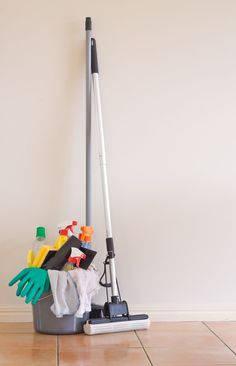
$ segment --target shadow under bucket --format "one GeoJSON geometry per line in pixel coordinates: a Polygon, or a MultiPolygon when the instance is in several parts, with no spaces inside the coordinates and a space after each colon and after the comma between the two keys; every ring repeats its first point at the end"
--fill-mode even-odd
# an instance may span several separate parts
{"type": "Polygon", "coordinates": [[[57,318],[53,313],[50,308],[53,303],[53,297],[51,292],[47,292],[49,293],[44,293],[37,303],[38,304],[32,305],[33,317],[33,322],[35,331],[41,333],[57,335],[71,334],[82,333],[83,331],[83,326],[89,318],[89,312],[86,312],[82,318],[78,318],[73,315],[65,315],[61,318],[57,318]]]}

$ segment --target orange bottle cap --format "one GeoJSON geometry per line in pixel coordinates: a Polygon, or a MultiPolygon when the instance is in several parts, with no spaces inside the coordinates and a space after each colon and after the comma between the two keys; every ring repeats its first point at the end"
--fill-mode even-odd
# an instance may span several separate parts
{"type": "Polygon", "coordinates": [[[79,238],[81,241],[90,242],[92,241],[92,235],[94,231],[92,227],[90,226],[82,226],[81,229],[82,233],[79,234],[79,238]]]}
{"type": "Polygon", "coordinates": [[[82,232],[87,235],[92,235],[94,231],[92,227],[90,226],[82,226],[81,229],[82,232]]]}

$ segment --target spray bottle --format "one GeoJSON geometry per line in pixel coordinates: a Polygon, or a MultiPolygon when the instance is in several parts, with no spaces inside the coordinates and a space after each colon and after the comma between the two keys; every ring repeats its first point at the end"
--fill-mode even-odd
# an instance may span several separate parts
{"type": "Polygon", "coordinates": [[[66,221],[59,224],[58,225],[57,227],[59,231],[59,236],[55,244],[55,248],[58,250],[63,246],[70,236],[74,235],[74,231],[78,223],[76,220],[72,220],[70,221],[66,221]]]}
{"type": "Polygon", "coordinates": [[[60,230],[64,230],[64,229],[68,230],[68,237],[72,237],[70,236],[75,235],[76,228],[78,224],[78,221],[74,220],[69,220],[71,221],[65,221],[59,224],[58,225],[57,227],[60,233],[60,230]]]}
{"type": "Polygon", "coordinates": [[[67,258],[67,263],[64,265],[63,270],[66,271],[72,270],[79,267],[80,266],[80,262],[82,259],[86,259],[87,256],[81,251],[77,248],[73,247],[71,249],[71,253],[68,259],[67,258]]]}
{"type": "Polygon", "coordinates": [[[65,244],[68,239],[68,230],[66,229],[61,229],[63,230],[59,230],[59,235],[56,241],[55,246],[56,250],[58,250],[65,244]]]}

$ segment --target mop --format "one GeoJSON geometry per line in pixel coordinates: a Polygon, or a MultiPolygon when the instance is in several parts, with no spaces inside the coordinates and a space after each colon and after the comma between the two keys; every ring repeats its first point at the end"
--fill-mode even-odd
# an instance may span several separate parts
{"type": "Polygon", "coordinates": [[[106,238],[107,256],[104,265],[104,272],[99,283],[106,288],[107,297],[107,301],[101,309],[100,316],[93,319],[90,318],[84,325],[84,332],[89,335],[105,333],[119,332],[146,329],[150,326],[150,321],[148,315],[144,314],[136,315],[130,315],[127,302],[121,299],[120,292],[116,275],[115,255],[111,221],[108,184],[107,175],[105,147],[102,114],[100,93],[98,64],[97,55],[96,43],[95,39],[91,37],[92,26],[91,22],[91,18],[86,18],[85,29],[86,27],[86,119],[86,208],[86,225],[91,226],[91,133],[91,80],[92,78],[95,105],[96,109],[99,140],[99,153],[102,182],[103,199],[104,207],[106,230],[106,238]],[[109,267],[109,283],[106,267],[109,267]],[[111,289],[111,296],[109,299],[108,290],[111,289]],[[105,278],[105,282],[103,282],[102,278],[105,278]]]}

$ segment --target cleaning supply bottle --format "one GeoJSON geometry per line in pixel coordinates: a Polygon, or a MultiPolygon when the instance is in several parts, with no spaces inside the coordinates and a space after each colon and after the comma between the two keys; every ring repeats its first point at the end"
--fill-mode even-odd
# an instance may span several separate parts
{"type": "Polygon", "coordinates": [[[86,255],[77,248],[72,247],[71,250],[71,254],[69,258],[68,259],[68,263],[70,263],[74,265],[74,266],[78,268],[80,266],[80,262],[82,259],[86,259],[86,255]]]}
{"type": "Polygon", "coordinates": [[[27,256],[27,263],[30,268],[33,264],[34,260],[37,256],[39,252],[43,245],[45,245],[46,241],[46,231],[45,227],[37,227],[36,230],[36,237],[33,243],[32,247],[33,248],[29,250],[27,256]]]}
{"type": "Polygon", "coordinates": [[[79,234],[79,238],[81,242],[81,247],[88,249],[92,249],[91,248],[92,235],[94,231],[92,227],[90,226],[82,226],[81,229],[82,232],[79,234]]]}
{"type": "Polygon", "coordinates": [[[46,231],[45,227],[37,227],[36,230],[36,238],[33,243],[33,253],[35,257],[36,257],[40,249],[46,242],[46,231]]]}
{"type": "Polygon", "coordinates": [[[78,223],[78,221],[76,220],[71,220],[69,221],[65,221],[59,224],[58,225],[57,227],[59,231],[64,229],[68,230],[68,238],[72,236],[73,235],[77,236],[76,235],[76,230],[78,223]]]}
{"type": "Polygon", "coordinates": [[[71,253],[67,260],[67,263],[64,265],[63,270],[64,271],[68,272],[69,271],[79,267],[80,266],[80,262],[82,259],[86,259],[87,256],[81,251],[77,248],[72,247],[71,249],[71,253]]]}
{"type": "Polygon", "coordinates": [[[64,230],[59,230],[59,235],[55,244],[55,248],[58,250],[65,244],[68,239],[68,230],[66,229],[62,229],[64,230]]]}

